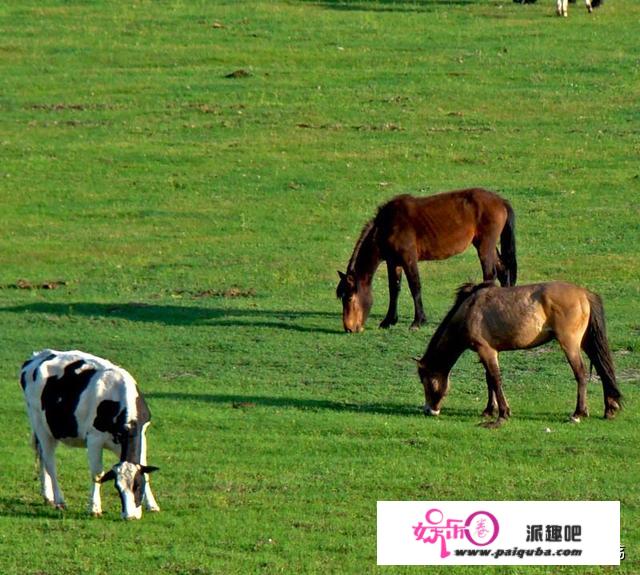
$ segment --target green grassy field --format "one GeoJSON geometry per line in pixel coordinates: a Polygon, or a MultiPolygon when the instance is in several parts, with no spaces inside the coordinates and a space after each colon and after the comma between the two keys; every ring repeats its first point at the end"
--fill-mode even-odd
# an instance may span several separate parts
{"type": "Polygon", "coordinates": [[[327,1],[104,1],[22,0],[0,5],[0,390],[0,573],[25,575],[269,573],[453,572],[445,568],[376,568],[376,500],[621,500],[621,539],[628,556],[619,568],[455,568],[455,573],[640,573],[639,394],[639,81],[637,34],[640,6],[636,0],[610,0],[590,17],[581,4],[571,5],[569,19],[556,19],[552,0],[521,6],[506,0],[327,1]],[[335,286],[361,228],[378,204],[397,193],[425,194],[468,186],[489,187],[510,200],[516,210],[520,283],[565,278],[602,294],[625,408],[616,421],[602,421],[602,390],[594,381],[588,387],[592,417],[577,426],[566,422],[575,404],[575,382],[557,345],[501,357],[512,420],[498,431],[478,428],[486,394],[482,367],[466,353],[452,373],[452,389],[438,420],[421,417],[422,391],[411,357],[421,354],[460,282],[480,280],[480,267],[473,251],[446,261],[420,265],[428,325],[419,332],[408,331],[412,310],[406,285],[401,295],[400,324],[386,332],[375,327],[386,311],[386,278],[383,268],[375,279],[372,317],[364,334],[343,335],[335,286]],[[134,373],[155,418],[148,435],[155,493],[163,512],[132,523],[121,522],[115,489],[104,487],[104,518],[87,518],[88,472],[84,450],[59,449],[60,474],[69,509],[63,514],[41,504],[18,374],[20,365],[36,348],[82,349],[108,358],[134,373]]]}

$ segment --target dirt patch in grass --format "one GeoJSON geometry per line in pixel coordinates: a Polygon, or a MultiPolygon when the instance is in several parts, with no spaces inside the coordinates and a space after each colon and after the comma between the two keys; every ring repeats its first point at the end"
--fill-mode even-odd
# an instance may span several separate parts
{"type": "Polygon", "coordinates": [[[246,78],[251,76],[250,72],[244,69],[238,69],[226,75],[225,74],[225,78],[235,79],[246,78]]]}
{"type": "Polygon", "coordinates": [[[198,290],[198,291],[182,289],[172,291],[172,295],[179,296],[187,296],[195,299],[210,298],[249,298],[256,297],[256,291],[252,288],[242,288],[234,286],[220,290],[216,289],[198,290]]]}
{"type": "Polygon", "coordinates": [[[14,283],[0,286],[0,289],[32,290],[53,290],[66,286],[70,283],[65,280],[55,280],[36,283],[23,279],[19,279],[14,283]]]}

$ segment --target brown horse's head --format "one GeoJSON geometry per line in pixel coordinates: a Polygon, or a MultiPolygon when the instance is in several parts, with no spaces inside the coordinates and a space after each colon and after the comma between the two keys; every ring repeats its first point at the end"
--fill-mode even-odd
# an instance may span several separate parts
{"type": "Polygon", "coordinates": [[[343,309],[342,319],[344,328],[346,332],[350,333],[363,331],[365,323],[368,317],[372,304],[372,299],[371,288],[358,281],[354,273],[352,272],[343,273],[338,271],[340,280],[336,290],[336,296],[342,301],[343,309]]]}
{"type": "Polygon", "coordinates": [[[417,360],[419,376],[424,388],[425,394],[425,400],[424,411],[425,415],[430,415],[437,416],[440,412],[442,402],[448,391],[449,387],[449,374],[436,371],[431,369],[424,363],[424,359],[417,360]]]}

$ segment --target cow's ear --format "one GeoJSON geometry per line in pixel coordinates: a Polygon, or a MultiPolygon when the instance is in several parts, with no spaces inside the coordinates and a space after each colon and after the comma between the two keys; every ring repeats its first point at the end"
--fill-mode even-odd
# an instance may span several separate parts
{"type": "Polygon", "coordinates": [[[159,470],[159,468],[155,466],[141,466],[140,470],[141,470],[142,473],[148,474],[159,470]]]}
{"type": "Polygon", "coordinates": [[[111,480],[113,480],[116,478],[116,474],[113,469],[111,469],[101,477],[99,481],[101,484],[111,480]]]}

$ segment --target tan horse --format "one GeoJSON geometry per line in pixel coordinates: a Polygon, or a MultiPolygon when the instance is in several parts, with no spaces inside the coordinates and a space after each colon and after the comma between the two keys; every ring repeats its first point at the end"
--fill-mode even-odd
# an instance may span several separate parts
{"type": "Polygon", "coordinates": [[[577,384],[577,404],[571,420],[577,421],[588,414],[586,400],[587,372],[581,356],[581,349],[585,351],[602,382],[604,393],[604,418],[612,418],[621,406],[621,393],[616,383],[613,361],[607,340],[603,306],[599,296],[579,286],[562,282],[550,282],[514,287],[498,287],[490,282],[478,285],[466,284],[459,289],[455,303],[435,332],[424,355],[418,362],[418,372],[425,391],[425,415],[439,415],[442,401],[449,388],[449,373],[461,354],[468,349],[474,349],[485,369],[488,392],[488,400],[483,416],[493,416],[497,404],[499,416],[494,425],[498,425],[510,416],[510,408],[503,392],[498,357],[498,352],[532,348],[554,339],[558,341],[573,371],[577,384]]]}
{"type": "Polygon", "coordinates": [[[515,285],[517,272],[515,237],[515,217],[510,203],[491,191],[474,188],[417,198],[410,195],[397,196],[379,208],[376,217],[366,224],[357,241],[345,273],[338,272],[340,279],[336,292],[337,297],[342,300],[344,329],[348,332],[362,332],[373,302],[371,286],[373,277],[382,260],[386,261],[389,285],[389,309],[379,327],[386,328],[398,322],[397,304],[403,270],[406,276],[414,303],[414,319],[411,327],[417,330],[426,320],[422,302],[418,262],[426,260],[441,260],[463,252],[472,244],[476,249],[482,266],[483,281],[499,278],[501,285],[515,285]],[[496,250],[499,240],[501,251],[496,250]]]}

